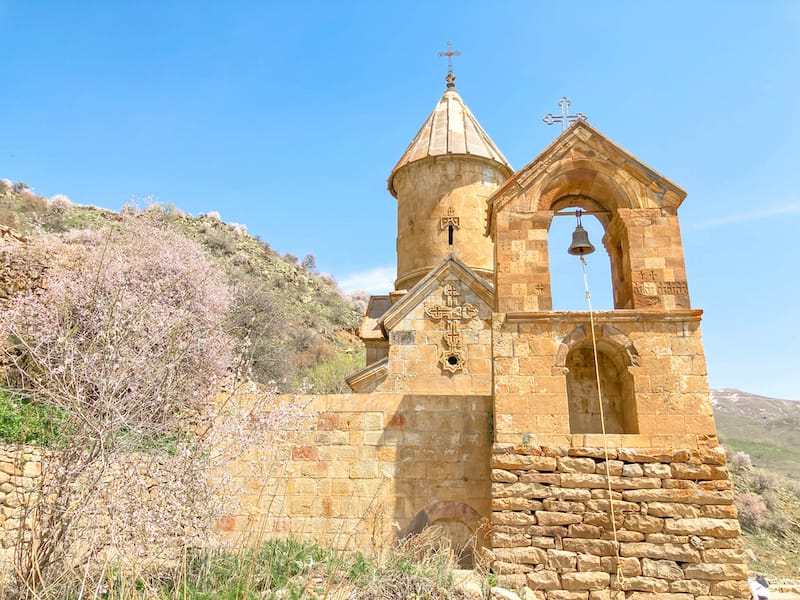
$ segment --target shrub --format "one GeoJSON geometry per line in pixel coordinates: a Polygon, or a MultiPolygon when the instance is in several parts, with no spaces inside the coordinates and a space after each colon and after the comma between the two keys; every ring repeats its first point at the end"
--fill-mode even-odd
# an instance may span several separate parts
{"type": "Polygon", "coordinates": [[[752,460],[749,454],[740,451],[735,453],[729,460],[729,467],[732,473],[741,474],[752,469],[752,460]]]}
{"type": "Polygon", "coordinates": [[[31,537],[17,544],[18,597],[32,597],[48,583],[49,576],[63,571],[68,549],[80,548],[91,554],[94,543],[80,537],[73,526],[98,497],[97,482],[115,481],[118,487],[104,491],[100,508],[117,515],[130,514],[143,490],[150,489],[135,466],[119,461],[123,453],[162,446],[151,471],[177,486],[166,486],[159,519],[129,523],[136,529],[145,521],[152,530],[146,534],[170,539],[186,530],[187,516],[203,516],[203,510],[192,506],[209,498],[204,482],[193,476],[195,444],[187,436],[199,415],[203,414],[207,396],[231,366],[233,343],[221,327],[230,305],[230,293],[221,275],[205,257],[198,245],[143,218],[125,217],[118,226],[74,233],[62,240],[48,235],[31,245],[17,248],[22,255],[45,245],[44,255],[56,257],[45,273],[41,288],[15,296],[0,317],[0,339],[11,341],[0,350],[11,366],[5,394],[29,399],[30,407],[61,416],[59,424],[68,434],[55,438],[54,450],[44,455],[39,494],[31,496],[26,518],[31,524],[31,537]],[[160,441],[172,436],[183,440],[172,464],[160,441]]]}
{"type": "Polygon", "coordinates": [[[751,530],[760,527],[769,515],[769,511],[764,500],[761,495],[753,492],[747,492],[736,496],[735,502],[738,512],[739,521],[743,529],[751,530]]]}

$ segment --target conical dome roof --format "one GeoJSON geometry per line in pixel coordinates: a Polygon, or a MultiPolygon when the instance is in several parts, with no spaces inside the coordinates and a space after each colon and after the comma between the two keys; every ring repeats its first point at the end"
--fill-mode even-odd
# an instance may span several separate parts
{"type": "Polygon", "coordinates": [[[396,197],[393,181],[395,174],[407,164],[430,157],[449,155],[462,155],[473,156],[497,162],[507,170],[510,176],[513,172],[512,167],[478,122],[455,89],[453,83],[454,77],[449,76],[447,89],[410,144],[391,172],[388,181],[388,190],[396,197]]]}

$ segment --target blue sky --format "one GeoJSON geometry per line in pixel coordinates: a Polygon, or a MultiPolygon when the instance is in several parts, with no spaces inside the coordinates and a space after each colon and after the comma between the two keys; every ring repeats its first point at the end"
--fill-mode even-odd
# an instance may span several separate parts
{"type": "MultiPolygon", "coordinates": [[[[249,2],[97,1],[0,0],[0,177],[28,183],[41,195],[67,194],[74,202],[118,209],[132,198],[154,198],[195,214],[215,210],[227,221],[243,223],[282,253],[314,254],[319,268],[344,284],[381,292],[395,271],[396,203],[385,189],[388,173],[443,92],[446,60],[437,56],[449,39],[463,55],[454,59],[458,91],[515,169],[524,166],[561,132],[540,121],[564,94],[603,133],[689,192],[680,213],[692,304],[706,310],[703,326],[711,385],[800,400],[799,282],[795,244],[800,230],[800,117],[800,1],[740,2],[499,2],[249,2]]],[[[579,266],[568,257],[553,264],[556,308],[581,309],[585,306],[579,266]]],[[[601,250],[590,259],[589,274],[595,308],[610,307],[607,260],[601,250]]],[[[553,251],[567,244],[571,224],[563,224],[553,251]]],[[[601,234],[595,226],[589,230],[598,249],[601,234]]]]}

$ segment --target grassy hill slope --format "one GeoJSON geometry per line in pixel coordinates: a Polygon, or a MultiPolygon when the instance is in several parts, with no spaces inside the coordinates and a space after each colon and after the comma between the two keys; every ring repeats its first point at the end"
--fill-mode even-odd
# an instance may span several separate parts
{"type": "MultiPolygon", "coordinates": [[[[229,325],[236,335],[250,339],[250,362],[254,379],[263,383],[275,382],[278,388],[287,391],[302,387],[311,391],[334,392],[345,391],[343,376],[363,366],[362,346],[354,333],[360,322],[362,306],[342,294],[330,278],[315,272],[313,256],[307,256],[302,262],[290,255],[281,256],[266,243],[247,234],[245,226],[222,222],[214,212],[194,218],[168,205],[153,205],[138,212],[154,215],[179,233],[201,243],[227,274],[235,293],[236,303],[229,325]]],[[[119,220],[121,215],[113,211],[74,204],[61,195],[47,200],[32,193],[25,184],[0,180],[0,225],[21,237],[37,236],[39,232],[60,234],[76,229],[99,228],[119,220]]]]}

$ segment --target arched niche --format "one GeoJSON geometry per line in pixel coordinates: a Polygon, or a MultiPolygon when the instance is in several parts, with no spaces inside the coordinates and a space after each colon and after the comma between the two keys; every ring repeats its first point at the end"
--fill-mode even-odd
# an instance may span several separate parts
{"type": "Polygon", "coordinates": [[[595,366],[595,356],[588,325],[576,327],[562,342],[556,358],[556,366],[560,367],[565,376],[569,414],[570,432],[574,434],[589,434],[602,433],[604,421],[606,434],[638,434],[638,420],[635,395],[635,384],[632,368],[638,364],[638,353],[629,338],[612,326],[605,325],[595,330],[599,370],[595,366]],[[599,398],[602,398],[602,420],[599,398]],[[598,395],[598,370],[600,391],[598,395]]]}

